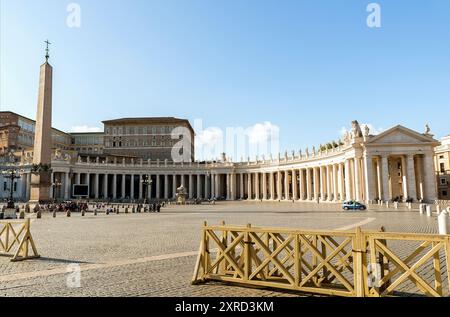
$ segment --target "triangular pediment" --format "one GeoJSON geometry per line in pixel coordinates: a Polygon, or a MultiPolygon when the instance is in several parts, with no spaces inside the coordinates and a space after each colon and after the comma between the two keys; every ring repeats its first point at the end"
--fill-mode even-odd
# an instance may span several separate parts
{"type": "Polygon", "coordinates": [[[412,130],[400,125],[398,125],[379,134],[370,138],[370,139],[366,141],[366,144],[421,144],[430,144],[434,143],[437,145],[440,143],[432,137],[428,135],[422,134],[412,130]]]}

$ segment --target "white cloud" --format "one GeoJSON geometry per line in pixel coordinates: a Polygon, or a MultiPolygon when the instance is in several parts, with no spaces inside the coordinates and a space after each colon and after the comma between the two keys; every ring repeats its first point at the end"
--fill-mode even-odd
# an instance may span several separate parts
{"type": "Polygon", "coordinates": [[[89,127],[86,125],[82,126],[78,126],[72,127],[70,131],[74,133],[78,133],[93,132],[100,132],[104,131],[100,128],[96,127],[89,127]]]}
{"type": "Polygon", "coordinates": [[[212,127],[201,131],[196,135],[196,145],[203,146],[213,146],[223,141],[223,134],[222,130],[216,127],[212,127]]]}
{"type": "Polygon", "coordinates": [[[279,127],[275,125],[274,125],[270,122],[266,122],[262,123],[258,123],[248,129],[248,133],[249,143],[254,144],[259,144],[268,142],[272,139],[274,138],[278,138],[279,134],[279,127]]]}

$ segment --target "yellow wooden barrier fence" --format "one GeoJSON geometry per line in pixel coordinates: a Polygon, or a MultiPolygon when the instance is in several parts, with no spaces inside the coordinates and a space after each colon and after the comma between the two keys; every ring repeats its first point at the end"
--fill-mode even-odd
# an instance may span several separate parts
{"type": "Polygon", "coordinates": [[[0,221],[0,256],[10,256],[12,262],[38,258],[41,256],[38,253],[30,231],[30,219],[26,219],[25,222],[9,221],[0,221]],[[34,254],[29,256],[30,246],[34,254]]]}
{"type": "Polygon", "coordinates": [[[263,228],[232,226],[208,226],[206,221],[203,228],[199,252],[192,282],[194,284],[210,281],[217,281],[305,292],[324,295],[357,297],[399,295],[406,292],[404,288],[416,290],[428,296],[444,296],[450,287],[450,280],[444,290],[443,281],[445,276],[448,282],[450,263],[450,236],[377,232],[361,231],[360,227],[353,231],[318,231],[263,228]],[[433,284],[427,278],[433,272],[433,284]],[[391,242],[396,251],[389,247],[391,242]]]}

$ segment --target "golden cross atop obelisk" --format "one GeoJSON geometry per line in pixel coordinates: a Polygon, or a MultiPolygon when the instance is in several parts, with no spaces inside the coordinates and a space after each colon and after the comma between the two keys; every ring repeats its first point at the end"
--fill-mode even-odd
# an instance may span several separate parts
{"type": "Polygon", "coordinates": [[[51,45],[51,44],[48,40],[48,39],[43,43],[46,43],[46,57],[45,55],[46,59],[46,61],[47,63],[50,56],[49,55],[49,45],[51,45]]]}

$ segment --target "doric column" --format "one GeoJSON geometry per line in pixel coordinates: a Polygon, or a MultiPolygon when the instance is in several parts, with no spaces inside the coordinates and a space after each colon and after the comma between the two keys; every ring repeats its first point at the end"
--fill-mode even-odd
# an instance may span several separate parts
{"type": "Polygon", "coordinates": [[[117,174],[113,174],[113,199],[117,199],[117,174]]]}
{"type": "MultiPolygon", "coordinates": [[[[24,200],[28,201],[30,198],[31,182],[31,173],[27,173],[26,176],[26,199],[24,200]]],[[[67,172],[66,174],[68,174],[67,172]]]]}
{"type": "Polygon", "coordinates": [[[157,174],[156,177],[156,199],[161,199],[161,186],[160,175],[157,174]]]}
{"type": "Polygon", "coordinates": [[[425,199],[429,202],[434,202],[438,199],[437,196],[437,186],[435,172],[433,153],[426,153],[423,161],[424,175],[425,199]]]}
{"type": "Polygon", "coordinates": [[[292,199],[294,200],[298,200],[298,186],[297,175],[297,171],[294,169],[291,170],[291,174],[292,194],[292,199]]]}
{"type": "Polygon", "coordinates": [[[126,182],[125,183],[126,178],[126,174],[122,174],[121,189],[121,197],[123,200],[126,196],[126,190],[125,186],[126,182]]]}
{"type": "Polygon", "coordinates": [[[312,170],[309,168],[307,168],[306,171],[306,178],[307,200],[312,200],[313,198],[312,174],[312,170]]]}
{"type": "Polygon", "coordinates": [[[141,200],[143,199],[142,182],[143,178],[142,179],[142,174],[139,174],[139,178],[138,187],[139,188],[138,199],[141,200]]]}
{"type": "Polygon", "coordinates": [[[205,192],[206,198],[210,198],[209,199],[213,198],[211,183],[212,185],[212,174],[208,173],[205,177],[205,192]]]}
{"type": "Polygon", "coordinates": [[[339,163],[338,170],[338,189],[340,202],[346,200],[345,193],[345,187],[344,168],[344,163],[339,163]]]}
{"type": "Polygon", "coordinates": [[[416,177],[415,164],[414,155],[411,154],[407,156],[407,174],[408,194],[409,198],[413,199],[415,202],[417,199],[417,194],[416,177]]]}
{"type": "Polygon", "coordinates": [[[305,198],[305,191],[306,193],[305,184],[306,186],[304,179],[304,173],[303,169],[300,169],[299,172],[298,186],[299,190],[299,200],[302,200],[302,202],[305,198]]]}
{"type": "Polygon", "coordinates": [[[409,195],[408,187],[407,172],[407,167],[406,158],[403,154],[401,157],[402,175],[402,177],[403,197],[404,200],[408,199],[409,195]]]}
{"type": "Polygon", "coordinates": [[[417,167],[416,171],[417,173],[418,193],[418,197],[420,200],[424,199],[424,188],[423,169],[423,159],[422,155],[418,155],[416,158],[417,162],[417,167]]]}
{"type": "Polygon", "coordinates": [[[193,180],[193,175],[191,174],[189,174],[189,199],[193,199],[194,190],[192,189],[194,189],[193,180]]]}
{"type": "Polygon", "coordinates": [[[314,198],[317,202],[320,190],[320,179],[319,181],[320,175],[320,168],[315,168],[313,169],[314,183],[314,198]]]}
{"type": "Polygon", "coordinates": [[[354,161],[354,172],[355,170],[354,177],[355,197],[356,200],[359,201],[361,200],[361,167],[360,160],[359,158],[355,158],[354,161]]]}
{"type": "Polygon", "coordinates": [[[95,174],[94,175],[94,191],[95,199],[99,199],[99,174],[97,173],[95,174]]]}
{"type": "Polygon", "coordinates": [[[269,180],[270,194],[270,199],[273,200],[275,199],[275,186],[274,173],[272,172],[270,172],[269,180]]]}
{"type": "MultiPolygon", "coordinates": [[[[65,177],[65,179],[64,186],[65,184],[64,198],[65,200],[69,200],[71,196],[70,191],[71,184],[70,183],[70,173],[64,173],[65,177]]],[[[27,180],[27,190],[29,185],[28,181],[28,177],[27,180]]],[[[27,200],[28,198],[28,194],[26,196],[27,200]]],[[[30,175],[29,173],[27,176],[30,175]]]]}
{"type": "Polygon", "coordinates": [[[152,175],[148,174],[147,176],[148,178],[149,184],[148,182],[147,189],[147,197],[145,197],[149,200],[153,199],[152,198],[152,187],[155,186],[151,181],[152,179],[152,175]]]}
{"type": "Polygon", "coordinates": [[[103,191],[103,195],[104,199],[107,199],[108,197],[108,174],[104,174],[103,191]]]}
{"type": "Polygon", "coordinates": [[[332,167],[333,179],[333,201],[336,202],[338,201],[339,191],[339,186],[338,171],[338,167],[335,163],[332,167]]]}
{"type": "Polygon", "coordinates": [[[289,175],[289,171],[284,171],[284,194],[285,192],[284,200],[290,200],[290,192],[289,175]]]}
{"type": "Polygon", "coordinates": [[[332,201],[333,199],[332,190],[333,192],[333,181],[332,166],[328,165],[326,167],[326,175],[327,193],[327,199],[328,201],[332,201]]]}
{"type": "Polygon", "coordinates": [[[383,198],[382,196],[383,201],[389,201],[391,198],[389,187],[389,169],[388,156],[383,154],[382,159],[382,181],[383,187],[382,185],[383,191],[383,198]]]}
{"type": "Polygon", "coordinates": [[[228,172],[226,175],[226,200],[230,200],[231,198],[231,180],[230,175],[228,172]]]}
{"type": "Polygon", "coordinates": [[[377,175],[374,173],[373,164],[373,157],[369,155],[365,155],[363,159],[364,160],[365,182],[365,189],[366,195],[365,197],[367,202],[374,200],[376,195],[375,176],[377,175]]]}
{"type": "Polygon", "coordinates": [[[220,174],[215,174],[214,177],[216,180],[214,182],[215,186],[214,190],[216,194],[216,197],[218,197],[222,194],[221,187],[220,178],[220,174]]]}
{"type": "Polygon", "coordinates": [[[203,198],[202,191],[201,175],[199,174],[197,174],[197,193],[196,197],[197,199],[201,199],[203,198]]]}
{"type": "Polygon", "coordinates": [[[383,188],[382,173],[381,160],[378,156],[376,159],[376,172],[377,190],[377,198],[381,200],[383,199],[383,188]]]}
{"type": "Polygon", "coordinates": [[[251,173],[248,173],[247,175],[247,179],[248,195],[248,200],[251,200],[253,195],[252,194],[252,180],[251,173]]]}
{"type": "Polygon", "coordinates": [[[173,174],[172,191],[172,198],[176,198],[177,181],[177,175],[175,174],[173,174]]]}
{"type": "Polygon", "coordinates": [[[351,166],[350,161],[348,158],[345,162],[345,184],[346,200],[350,200],[353,199],[352,190],[351,171],[351,166]]]}
{"type": "Polygon", "coordinates": [[[164,177],[164,198],[165,200],[169,199],[169,182],[168,180],[169,178],[167,174],[165,174],[164,177]]]}
{"type": "Polygon", "coordinates": [[[134,199],[135,198],[134,193],[134,174],[131,174],[130,177],[130,199],[134,199]]]}
{"type": "Polygon", "coordinates": [[[277,173],[277,196],[278,200],[281,200],[282,198],[282,173],[283,172],[279,171],[277,173]]]}
{"type": "Polygon", "coordinates": [[[230,176],[230,186],[231,196],[231,200],[236,200],[236,174],[234,173],[233,172],[230,176]]]}
{"type": "Polygon", "coordinates": [[[263,176],[262,183],[263,193],[262,198],[263,200],[267,200],[267,175],[266,173],[262,173],[262,178],[263,176]]]}
{"type": "Polygon", "coordinates": [[[211,174],[211,198],[215,198],[216,197],[215,188],[215,174],[211,174]]]}
{"type": "Polygon", "coordinates": [[[241,201],[243,198],[244,200],[244,174],[240,173],[242,174],[239,174],[240,196],[241,201]]]}
{"type": "Polygon", "coordinates": [[[259,174],[257,171],[254,175],[255,193],[255,200],[260,200],[260,195],[259,174]]]}
{"type": "Polygon", "coordinates": [[[323,201],[325,200],[325,193],[326,189],[325,180],[325,168],[321,166],[320,168],[319,166],[319,170],[320,186],[320,200],[323,201]]]}

